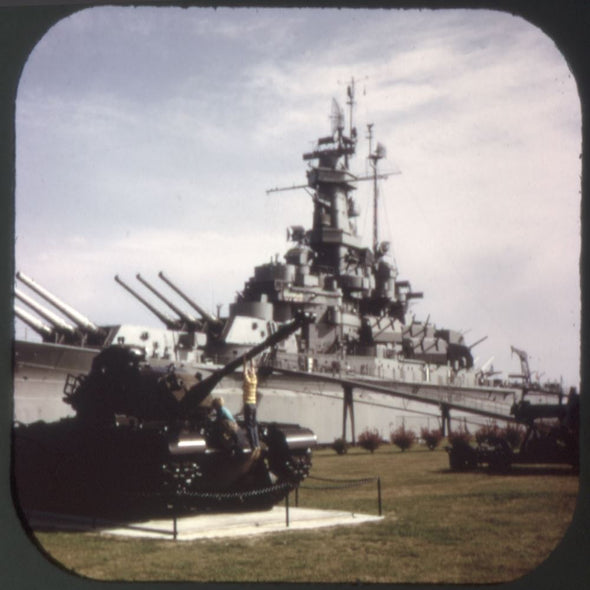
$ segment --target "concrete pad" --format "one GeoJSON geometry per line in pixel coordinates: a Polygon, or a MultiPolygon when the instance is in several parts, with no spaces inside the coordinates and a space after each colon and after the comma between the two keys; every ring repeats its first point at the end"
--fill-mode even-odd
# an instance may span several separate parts
{"type": "MultiPolygon", "coordinates": [[[[314,529],[323,527],[346,526],[382,520],[383,516],[378,516],[338,511],[289,507],[289,526],[287,526],[285,507],[274,506],[270,511],[224,514],[202,514],[177,518],[176,524],[176,540],[185,541],[200,539],[248,536],[293,530],[314,529]]],[[[174,519],[160,519],[133,524],[129,527],[101,529],[101,534],[143,538],[174,539],[174,519]]]]}

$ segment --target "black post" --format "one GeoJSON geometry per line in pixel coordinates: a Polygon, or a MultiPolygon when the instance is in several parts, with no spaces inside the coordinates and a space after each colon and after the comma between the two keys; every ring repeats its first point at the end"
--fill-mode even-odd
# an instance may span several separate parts
{"type": "Polygon", "coordinates": [[[177,518],[176,511],[174,511],[173,520],[173,540],[176,541],[177,539],[177,518]]]}
{"type": "Polygon", "coordinates": [[[289,494],[288,492],[285,499],[286,515],[286,527],[289,527],[289,494]]]}
{"type": "Polygon", "coordinates": [[[342,439],[346,442],[346,430],[347,416],[350,412],[351,424],[351,440],[354,447],[356,444],[355,429],[353,395],[353,388],[348,385],[343,385],[343,426],[342,439]]]}
{"type": "Polygon", "coordinates": [[[451,424],[450,411],[449,406],[443,403],[440,407],[441,407],[442,429],[442,433],[443,437],[448,435],[451,431],[451,424]]]}
{"type": "Polygon", "coordinates": [[[378,499],[378,510],[379,516],[382,516],[382,503],[381,486],[380,477],[377,477],[377,481],[378,499]]]}
{"type": "Polygon", "coordinates": [[[299,487],[297,484],[297,487],[295,489],[295,506],[298,507],[299,505],[299,487]]]}

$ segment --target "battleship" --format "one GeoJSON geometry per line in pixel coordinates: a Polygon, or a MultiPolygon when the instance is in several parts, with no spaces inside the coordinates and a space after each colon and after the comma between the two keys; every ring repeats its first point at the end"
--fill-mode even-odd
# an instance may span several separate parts
{"type": "MultiPolygon", "coordinates": [[[[379,180],[387,176],[378,169],[387,152],[384,146],[374,140],[373,125],[367,126],[369,175],[356,175],[351,170],[359,135],[354,125],[355,90],[353,80],[347,88],[347,114],[333,98],[330,134],[319,137],[311,151],[302,154],[307,166],[305,183],[268,191],[306,190],[314,203],[311,229],[293,225],[287,229],[288,248],[282,261],[278,256],[256,267],[225,315],[208,313],[162,271],[157,275],[171,296],[138,274],[137,281],[175,314],[165,313],[117,275],[115,280],[164,324],[160,328],[126,325],[97,326],[20,271],[16,278],[59,311],[69,322],[16,289],[15,296],[42,319],[19,307],[14,314],[41,336],[41,342],[15,341],[15,419],[24,422],[59,419],[69,412],[61,400],[66,373],[87,373],[98,351],[115,343],[141,347],[152,365],[173,365],[207,374],[261,342],[300,312],[311,312],[316,319],[263,355],[260,361],[260,413],[264,420],[280,420],[285,414],[314,430],[322,443],[341,437],[353,439],[361,428],[377,428],[387,434],[400,414],[416,416],[425,424],[451,429],[451,410],[454,417],[509,420],[511,406],[523,395],[549,401],[565,397],[559,385],[532,383],[526,352],[513,348],[524,370],[509,381],[499,379],[487,364],[477,368],[472,351],[485,337],[469,344],[460,330],[437,326],[429,317],[419,322],[412,311],[412,303],[424,296],[401,276],[390,252],[390,243],[379,238],[379,180]],[[371,247],[365,246],[356,226],[360,211],[354,193],[361,182],[373,183],[373,231],[371,247]]],[[[239,372],[227,376],[222,383],[229,404],[239,404],[239,372]]]]}

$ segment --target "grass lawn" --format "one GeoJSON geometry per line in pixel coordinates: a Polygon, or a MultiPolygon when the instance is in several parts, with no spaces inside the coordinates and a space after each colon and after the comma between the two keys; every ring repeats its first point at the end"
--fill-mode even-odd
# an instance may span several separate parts
{"type": "MultiPolygon", "coordinates": [[[[312,476],[332,478],[359,478],[377,476],[381,477],[384,520],[374,523],[309,531],[286,531],[256,537],[185,542],[112,538],[93,533],[38,532],[35,536],[46,552],[68,569],[83,576],[102,580],[209,581],[361,582],[486,583],[514,580],[532,570],[546,559],[562,538],[572,518],[578,491],[578,478],[566,467],[515,467],[510,474],[494,475],[484,470],[467,473],[449,472],[447,454],[441,449],[431,452],[420,446],[403,453],[393,446],[386,445],[371,454],[359,448],[341,456],[330,450],[315,451],[312,476]]],[[[299,506],[377,514],[376,484],[333,490],[310,489],[327,484],[310,478],[299,492],[299,506]]]]}

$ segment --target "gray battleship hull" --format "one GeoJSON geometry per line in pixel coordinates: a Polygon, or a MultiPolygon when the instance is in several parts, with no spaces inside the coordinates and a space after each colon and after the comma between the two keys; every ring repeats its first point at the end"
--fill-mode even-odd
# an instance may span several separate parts
{"type": "MultiPolygon", "coordinates": [[[[440,424],[440,412],[437,405],[412,400],[413,395],[421,399],[430,397],[435,401],[464,404],[491,413],[508,416],[516,391],[512,389],[456,385],[452,387],[435,383],[398,380],[330,372],[326,373],[309,373],[295,376],[275,373],[260,378],[258,417],[263,422],[281,422],[288,416],[290,421],[306,424],[316,433],[319,443],[328,444],[343,435],[343,418],[344,396],[340,378],[363,378],[368,382],[388,389],[401,395],[387,395],[358,387],[354,393],[354,411],[355,429],[357,434],[367,428],[376,429],[387,439],[391,430],[404,424],[417,431],[421,428],[438,428],[440,424]]],[[[77,347],[36,342],[16,341],[14,371],[14,419],[25,424],[40,420],[52,422],[74,415],[72,408],[62,400],[67,374],[87,374],[99,349],[77,347]]],[[[226,399],[227,405],[234,414],[239,414],[242,408],[241,373],[237,372],[222,379],[217,391],[226,399]]],[[[217,366],[212,364],[179,362],[175,366],[182,371],[199,372],[205,377],[217,366]]],[[[452,417],[456,420],[468,419],[473,423],[484,423],[486,419],[474,417],[471,413],[457,412],[452,417]]],[[[156,359],[157,364],[170,364],[170,360],[156,359]]],[[[350,440],[350,416],[347,425],[348,436],[350,440]]]]}
{"type": "Polygon", "coordinates": [[[23,341],[16,340],[14,344],[14,417],[17,422],[29,423],[39,420],[50,422],[73,414],[71,407],[64,403],[62,399],[66,377],[69,373],[78,374],[87,373],[90,369],[92,361],[100,349],[23,341]]]}

